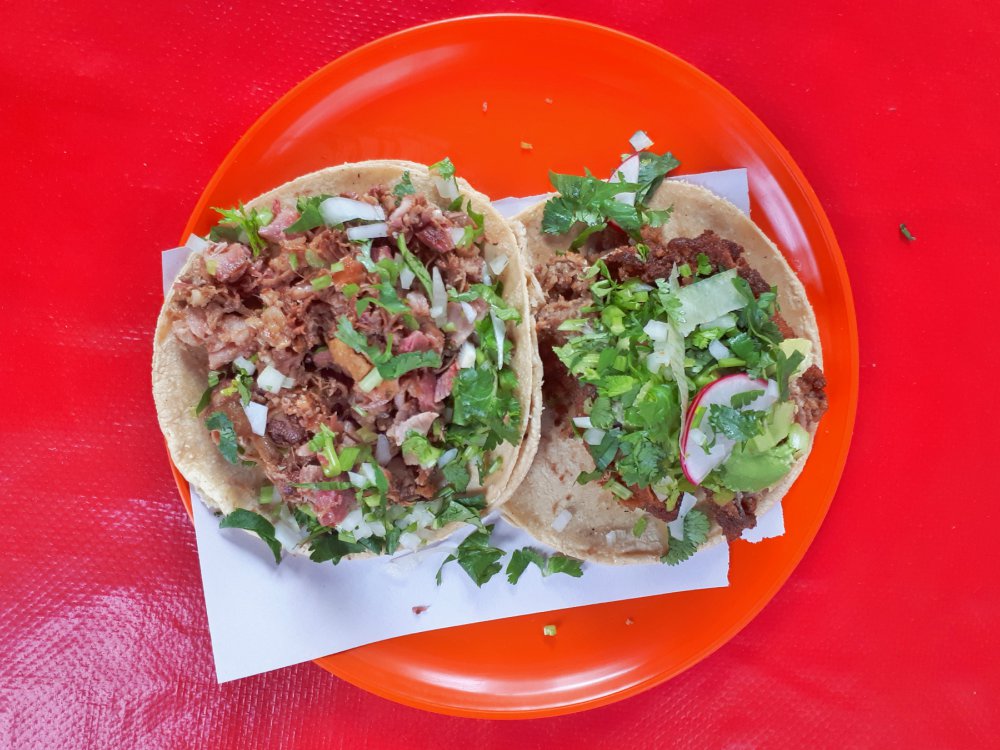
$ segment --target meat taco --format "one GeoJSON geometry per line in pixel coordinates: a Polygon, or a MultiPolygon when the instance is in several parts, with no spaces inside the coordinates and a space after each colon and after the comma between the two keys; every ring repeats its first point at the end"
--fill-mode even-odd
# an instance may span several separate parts
{"type": "Polygon", "coordinates": [[[456,176],[449,160],[430,167],[404,161],[377,161],[340,165],[301,177],[223,214],[207,240],[200,241],[168,293],[158,321],[153,355],[153,392],[160,423],[174,464],[226,524],[259,533],[278,558],[282,546],[321,561],[416,548],[446,535],[462,522],[481,524],[480,515],[504,502],[527,468],[537,435],[527,436],[537,358],[524,272],[515,236],[485,197],[456,176]]]}
{"type": "Polygon", "coordinates": [[[737,538],[782,497],[802,470],[826,402],[820,343],[814,315],[801,283],[775,245],[735,206],[701,187],[663,178],[678,164],[672,156],[640,152],[625,161],[611,180],[552,174],[557,194],[514,217],[526,235],[526,264],[533,270],[537,333],[544,373],[541,441],[535,461],[504,515],[539,539],[569,555],[603,563],[680,562],[705,545],[737,538]]]}

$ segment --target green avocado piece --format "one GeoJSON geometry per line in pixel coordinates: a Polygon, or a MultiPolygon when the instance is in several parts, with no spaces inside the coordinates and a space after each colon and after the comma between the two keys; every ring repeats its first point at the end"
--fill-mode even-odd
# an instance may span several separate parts
{"type": "Polygon", "coordinates": [[[719,479],[722,484],[734,491],[753,492],[761,490],[774,484],[790,471],[793,461],[793,452],[787,444],[761,452],[753,452],[745,449],[737,448],[719,469],[719,479]]]}
{"type": "Polygon", "coordinates": [[[788,436],[795,415],[796,405],[790,402],[779,402],[772,408],[765,423],[765,429],[763,433],[748,441],[747,446],[748,450],[757,453],[762,453],[774,447],[788,436]]]}

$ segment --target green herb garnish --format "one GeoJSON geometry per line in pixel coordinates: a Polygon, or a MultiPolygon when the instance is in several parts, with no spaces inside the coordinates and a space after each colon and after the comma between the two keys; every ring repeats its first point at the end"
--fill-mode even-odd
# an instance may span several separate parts
{"type": "Polygon", "coordinates": [[[243,509],[237,509],[220,519],[220,528],[237,528],[246,530],[256,534],[265,542],[273,554],[276,564],[281,563],[281,553],[282,547],[280,543],[275,537],[275,528],[271,522],[257,513],[243,509]]]}

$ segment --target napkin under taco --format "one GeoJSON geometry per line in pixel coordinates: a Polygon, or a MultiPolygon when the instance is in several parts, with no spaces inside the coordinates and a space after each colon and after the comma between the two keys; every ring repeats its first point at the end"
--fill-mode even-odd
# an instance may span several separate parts
{"type": "Polygon", "coordinates": [[[228,524],[259,533],[278,557],[281,546],[334,562],[347,555],[389,553],[437,539],[503,502],[526,470],[537,436],[527,436],[537,360],[524,273],[516,237],[484,196],[456,177],[452,163],[446,159],[431,167],[403,161],[374,161],[340,165],[298,178],[223,214],[208,240],[200,241],[167,295],[156,329],[153,364],[153,390],[160,423],[175,465],[228,524]]]}
{"type": "Polygon", "coordinates": [[[802,285],[778,249],[744,213],[704,188],[662,178],[678,164],[672,156],[638,152],[625,161],[611,180],[552,174],[557,195],[522,212],[513,220],[526,234],[526,260],[535,280],[537,333],[544,371],[541,445],[518,495],[503,509],[509,519],[564,553],[596,562],[679,562],[709,543],[738,537],[785,494],[804,466],[818,421],[826,409],[821,349],[814,315],[802,285]]]}

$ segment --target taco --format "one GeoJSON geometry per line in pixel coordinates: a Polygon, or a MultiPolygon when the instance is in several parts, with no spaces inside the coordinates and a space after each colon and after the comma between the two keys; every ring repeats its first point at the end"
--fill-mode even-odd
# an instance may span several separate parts
{"type": "Polygon", "coordinates": [[[522,212],[512,220],[526,235],[526,265],[532,269],[537,333],[544,373],[541,441],[533,466],[503,514],[535,537],[566,554],[602,563],[679,562],[707,545],[736,538],[781,499],[804,467],[818,422],[827,407],[820,342],[814,315],[800,282],[776,246],[736,207],[702,187],[662,178],[678,164],[672,155],[635,154],[608,180],[552,174],[557,195],[522,212]]]}
{"type": "Polygon", "coordinates": [[[463,522],[481,525],[480,516],[506,501],[530,460],[535,445],[527,435],[537,357],[524,272],[515,235],[484,196],[456,177],[450,160],[429,167],[405,161],[375,161],[337,166],[300,177],[222,215],[222,221],[190,257],[168,293],[158,321],[153,355],[153,391],[160,424],[174,464],[226,524],[259,533],[278,558],[282,546],[320,561],[414,549],[447,535],[463,522]]]}

